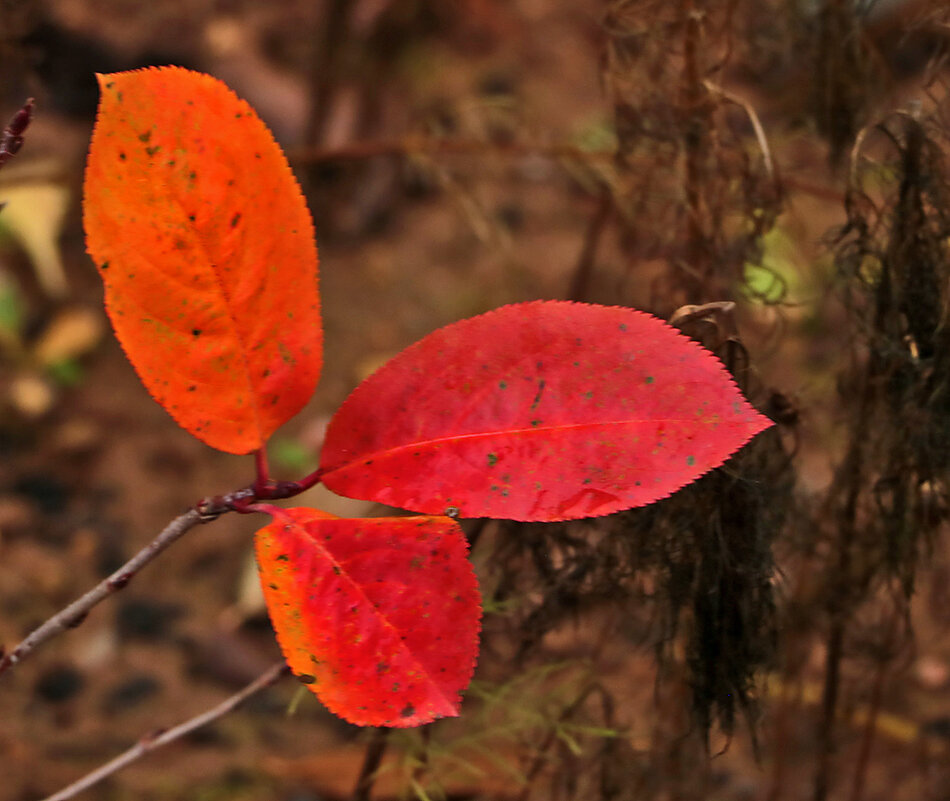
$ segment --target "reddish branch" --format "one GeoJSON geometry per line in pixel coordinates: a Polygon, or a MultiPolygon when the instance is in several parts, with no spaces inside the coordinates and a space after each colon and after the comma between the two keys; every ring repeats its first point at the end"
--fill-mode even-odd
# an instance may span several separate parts
{"type": "Polygon", "coordinates": [[[209,522],[226,512],[252,513],[262,511],[253,504],[257,502],[285,499],[299,494],[318,483],[322,472],[318,470],[299,481],[272,481],[266,475],[266,462],[262,456],[257,456],[258,478],[252,486],[223,495],[204,499],[192,509],[175,519],[153,540],[124,565],[88,592],[50,618],[6,655],[0,647],[0,674],[26,658],[39,646],[62,632],[80,625],[93,607],[128,584],[142,568],[197,524],[209,522]]]}
{"type": "Polygon", "coordinates": [[[32,120],[34,101],[31,97],[24,105],[12,118],[0,137],[0,168],[19,151],[23,143],[23,135],[32,120]]]}
{"type": "Polygon", "coordinates": [[[93,786],[149,753],[181,738],[195,730],[215,721],[230,712],[254,694],[272,685],[290,671],[287,665],[282,661],[273,665],[256,679],[241,690],[214,707],[168,730],[159,730],[145,736],[122,754],[51,796],[47,797],[44,801],[65,801],[93,786]]]}
{"type": "Polygon", "coordinates": [[[193,509],[175,519],[153,540],[124,565],[91,590],[49,619],[0,660],[0,673],[25,659],[40,645],[55,636],[82,623],[92,608],[106,598],[127,585],[141,569],[185,533],[203,520],[202,514],[193,509]]]}

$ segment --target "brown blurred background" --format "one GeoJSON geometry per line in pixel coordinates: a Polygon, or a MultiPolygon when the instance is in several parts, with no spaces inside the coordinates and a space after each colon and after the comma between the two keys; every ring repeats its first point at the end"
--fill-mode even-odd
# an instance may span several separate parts
{"type": "MultiPolygon", "coordinates": [[[[148,396],[107,328],[98,276],[84,249],[80,210],[82,170],[98,97],[93,73],[174,63],[219,76],[258,110],[287,152],[315,216],[326,332],[326,367],[314,400],[270,444],[274,472],[293,479],[313,468],[326,420],[354,386],[391,355],[438,326],[509,302],[551,297],[636,306],[668,319],[684,305],[704,306],[685,329],[721,356],[755,403],[781,425],[746,460],[703,482],[687,500],[576,528],[468,523],[488,613],[481,666],[459,720],[392,735],[372,797],[562,799],[949,799],[950,789],[950,652],[945,470],[940,405],[948,236],[943,205],[950,14],[939,0],[270,0],[0,0],[0,120],[35,96],[37,109],[22,149],[0,175],[0,430],[0,643],[7,647],[121,564],[194,501],[250,482],[253,460],[216,453],[186,435],[148,396]],[[874,354],[898,352],[926,396],[878,390],[900,371],[879,367],[874,354]],[[759,534],[736,551],[704,552],[730,526],[759,534]],[[896,508],[908,533],[899,545],[877,545],[896,508]],[[893,423],[895,438],[909,444],[933,430],[926,459],[879,433],[893,423]],[[889,473],[913,477],[900,504],[889,473]],[[759,510],[731,524],[721,504],[759,510]],[[925,275],[899,270],[932,257],[925,275]],[[904,293],[888,307],[881,298],[890,285],[904,293]]],[[[239,689],[279,657],[257,587],[250,542],[257,521],[232,515],[195,530],[85,621],[0,678],[0,801],[38,799],[69,783],[150,732],[182,721],[239,689]]],[[[82,798],[310,801],[351,798],[368,739],[286,680],[220,722],[129,768],[82,798]]],[[[315,489],[303,500],[339,514],[374,514],[373,507],[315,489]]]]}

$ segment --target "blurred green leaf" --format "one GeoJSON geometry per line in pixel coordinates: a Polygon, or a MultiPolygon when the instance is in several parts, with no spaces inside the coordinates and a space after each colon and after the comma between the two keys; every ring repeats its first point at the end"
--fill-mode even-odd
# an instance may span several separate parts
{"type": "Polygon", "coordinates": [[[269,448],[272,459],[278,468],[292,472],[310,471],[316,464],[316,457],[314,453],[294,438],[276,437],[271,440],[269,448]]]}
{"type": "Polygon", "coordinates": [[[49,364],[46,369],[48,375],[58,384],[65,387],[75,387],[81,383],[84,377],[84,371],[80,363],[74,359],[66,359],[49,364]]]}
{"type": "Polygon", "coordinates": [[[18,339],[23,323],[24,314],[23,301],[18,286],[5,275],[0,272],[0,335],[7,339],[18,339]]]}

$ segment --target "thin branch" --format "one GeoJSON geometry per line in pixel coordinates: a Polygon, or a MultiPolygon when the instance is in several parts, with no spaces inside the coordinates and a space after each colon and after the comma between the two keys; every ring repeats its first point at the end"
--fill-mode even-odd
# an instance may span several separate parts
{"type": "Polygon", "coordinates": [[[353,801],[369,801],[370,796],[384,755],[387,747],[389,734],[391,730],[386,728],[376,728],[366,750],[361,768],[353,794],[353,801]]]}
{"type": "Polygon", "coordinates": [[[195,508],[174,519],[158,536],[124,565],[88,592],[49,619],[0,660],[0,674],[26,658],[40,645],[55,636],[82,623],[92,608],[106,598],[127,585],[142,568],[189,530],[205,519],[195,508]]]}
{"type": "Polygon", "coordinates": [[[195,730],[213,722],[230,712],[250,697],[274,684],[290,670],[285,662],[281,661],[273,665],[256,679],[241,690],[214,707],[168,730],[159,730],[144,737],[122,754],[51,796],[42,801],[63,801],[72,798],[151,752],[183,737],[195,730]]]}
{"type": "MultiPolygon", "coordinates": [[[[508,157],[522,157],[532,155],[553,159],[569,159],[577,162],[610,164],[618,157],[614,149],[591,150],[565,143],[513,142],[498,143],[485,141],[424,137],[406,137],[406,139],[359,141],[338,147],[299,148],[289,153],[291,162],[303,165],[357,161],[383,157],[442,156],[461,156],[476,155],[508,157]]],[[[840,190],[815,184],[783,173],[774,162],[764,131],[753,108],[740,98],[713,86],[727,99],[739,105],[748,113],[770,177],[776,179],[780,173],[782,185],[813,196],[840,201],[844,195],[840,190]]],[[[647,158],[629,161],[629,166],[647,168],[652,165],[647,158]]]]}
{"type": "Polygon", "coordinates": [[[405,139],[356,142],[341,147],[298,149],[289,154],[291,161],[309,164],[355,161],[384,156],[411,156],[415,154],[434,155],[501,155],[518,157],[532,155],[538,155],[551,158],[570,158],[580,161],[612,161],[616,155],[613,150],[589,150],[570,144],[508,142],[502,143],[477,140],[469,140],[423,137],[406,137],[405,139]]]}
{"type": "Polygon", "coordinates": [[[200,523],[207,523],[228,512],[252,513],[265,510],[254,506],[256,501],[286,499],[299,494],[319,482],[322,473],[320,469],[300,481],[272,481],[266,477],[266,467],[263,481],[260,472],[266,462],[262,450],[257,457],[258,479],[254,485],[222,495],[203,499],[192,509],[173,520],[156,538],[119,569],[88,592],[49,619],[5,656],[0,646],[0,674],[29,656],[38,646],[66,630],[80,625],[93,607],[118,590],[123,589],[140,570],[190,529],[200,523]]]}

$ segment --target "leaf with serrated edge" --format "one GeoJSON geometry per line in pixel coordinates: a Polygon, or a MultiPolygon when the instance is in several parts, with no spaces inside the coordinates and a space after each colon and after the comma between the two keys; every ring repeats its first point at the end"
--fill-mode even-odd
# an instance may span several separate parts
{"type": "Polygon", "coordinates": [[[354,391],[330,422],[321,458],[322,481],[334,492],[425,513],[538,521],[552,521],[602,515],[657,501],[719,465],[749,439],[772,424],[743,398],[729,374],[712,354],[659,319],[633,309],[554,301],[542,301],[508,306],[437,330],[388,362],[354,391]]]}
{"type": "Polygon", "coordinates": [[[315,389],[322,361],[316,250],[310,213],[282,152],[255,112],[217,79],[179,68],[170,67],[98,76],[102,94],[85,176],[83,209],[88,248],[103,277],[107,310],[119,341],[149,392],[182,427],[214,448],[242,454],[260,448],[273,431],[301,409],[315,389]]]}
{"type": "Polygon", "coordinates": [[[450,518],[433,516],[362,519],[337,518],[311,508],[272,509],[274,521],[256,534],[256,553],[266,602],[279,643],[291,669],[333,713],[357,725],[407,727],[458,714],[462,692],[471,679],[477,655],[481,610],[477,581],[467,557],[467,544],[459,526],[450,518]]]}

